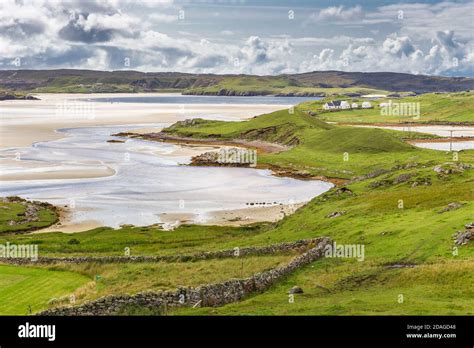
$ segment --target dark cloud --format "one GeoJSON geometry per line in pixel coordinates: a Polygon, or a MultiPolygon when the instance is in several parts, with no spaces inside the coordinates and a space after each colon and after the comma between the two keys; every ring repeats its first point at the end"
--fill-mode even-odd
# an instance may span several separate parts
{"type": "Polygon", "coordinates": [[[87,43],[93,43],[110,41],[114,35],[117,30],[110,29],[96,28],[91,28],[86,31],[79,21],[81,17],[87,19],[88,14],[81,14],[71,19],[68,24],[59,31],[59,36],[63,39],[70,41],[80,42],[87,43]]]}
{"type": "Polygon", "coordinates": [[[35,21],[25,22],[24,20],[14,19],[12,24],[0,25],[0,32],[2,36],[6,36],[15,39],[23,39],[27,38],[31,36],[42,34],[45,30],[45,25],[39,21],[35,21]]]}

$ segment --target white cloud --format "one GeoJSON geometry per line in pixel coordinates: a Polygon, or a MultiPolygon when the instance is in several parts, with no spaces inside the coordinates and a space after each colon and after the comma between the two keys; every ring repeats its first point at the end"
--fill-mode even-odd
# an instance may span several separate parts
{"type": "Polygon", "coordinates": [[[314,21],[322,21],[335,22],[333,21],[346,22],[351,21],[360,20],[364,17],[364,13],[362,9],[359,5],[352,7],[347,8],[341,5],[342,6],[336,6],[330,7],[323,9],[316,14],[313,14],[310,18],[314,21]]]}

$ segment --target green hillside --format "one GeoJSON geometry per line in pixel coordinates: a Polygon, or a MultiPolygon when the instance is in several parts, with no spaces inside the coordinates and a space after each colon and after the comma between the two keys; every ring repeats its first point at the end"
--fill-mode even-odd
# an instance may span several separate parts
{"type": "Polygon", "coordinates": [[[4,88],[19,91],[38,92],[72,93],[129,92],[150,92],[169,91],[182,92],[188,94],[223,95],[273,95],[326,96],[343,93],[352,95],[375,94],[384,94],[388,91],[425,93],[430,92],[450,92],[470,90],[474,89],[474,78],[456,78],[405,74],[385,72],[377,73],[365,73],[334,71],[317,71],[299,74],[284,74],[275,76],[198,74],[189,74],[174,72],[158,72],[148,73],[136,71],[103,71],[68,69],[56,70],[0,70],[0,88],[4,88]]]}
{"type": "MultiPolygon", "coordinates": [[[[459,93],[447,93],[439,94],[431,93],[411,97],[395,98],[382,98],[371,102],[375,108],[369,109],[355,109],[335,111],[327,111],[323,110],[323,104],[328,101],[332,100],[332,98],[310,102],[302,103],[301,108],[315,113],[320,120],[345,123],[397,123],[401,122],[420,123],[447,122],[461,122],[474,123],[474,92],[461,92],[459,93]],[[419,106],[420,115],[417,118],[416,115],[383,115],[379,106],[380,104],[389,102],[390,100],[394,103],[414,103],[419,106]]],[[[351,102],[356,102],[360,105],[365,100],[360,98],[349,98],[341,96],[334,99],[342,99],[351,102]]]]}

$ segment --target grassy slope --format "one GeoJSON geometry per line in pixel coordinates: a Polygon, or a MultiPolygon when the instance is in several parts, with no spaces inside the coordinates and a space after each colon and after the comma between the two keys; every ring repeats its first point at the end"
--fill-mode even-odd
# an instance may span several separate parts
{"type": "MultiPolygon", "coordinates": [[[[419,123],[436,122],[474,122],[474,92],[459,92],[461,93],[438,94],[430,93],[413,97],[397,98],[386,98],[371,102],[375,105],[392,100],[393,103],[397,102],[412,103],[420,103],[420,118],[416,119],[411,116],[405,117],[381,115],[381,111],[379,107],[371,109],[365,109],[345,110],[334,112],[327,112],[323,111],[322,106],[328,99],[311,102],[307,102],[300,105],[303,110],[310,110],[317,113],[319,119],[327,121],[336,122],[366,123],[387,122],[415,122],[419,123]]],[[[360,104],[363,100],[355,98],[337,98],[349,101],[354,101],[360,104]]]]}
{"type": "Polygon", "coordinates": [[[288,110],[283,110],[260,116],[247,121],[239,122],[209,121],[202,120],[195,126],[183,126],[179,123],[163,131],[173,134],[198,138],[214,137],[218,136],[223,139],[243,138],[248,139],[257,139],[287,144],[293,144],[295,137],[300,144],[288,151],[277,154],[264,154],[258,157],[259,164],[288,168],[313,174],[341,178],[348,178],[367,173],[375,169],[388,169],[398,164],[410,161],[448,160],[451,156],[437,151],[419,149],[405,143],[401,139],[407,133],[378,129],[343,127],[330,125],[313,116],[309,116],[304,110],[305,105],[295,108],[293,114],[288,110]],[[347,152],[348,160],[343,159],[347,152]]]}

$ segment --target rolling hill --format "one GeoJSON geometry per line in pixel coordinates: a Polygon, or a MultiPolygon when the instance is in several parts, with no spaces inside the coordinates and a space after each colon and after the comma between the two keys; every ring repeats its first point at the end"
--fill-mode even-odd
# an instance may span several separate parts
{"type": "Polygon", "coordinates": [[[409,91],[417,93],[436,92],[449,92],[470,90],[474,89],[474,78],[456,77],[445,77],[391,73],[372,73],[329,71],[318,71],[299,74],[290,74],[274,76],[194,74],[189,74],[174,72],[156,72],[148,73],[136,71],[100,71],[88,70],[61,69],[57,70],[0,70],[0,88],[18,91],[39,92],[136,92],[177,91],[186,94],[221,95],[290,95],[321,96],[339,93],[345,93],[349,95],[356,95],[389,91],[409,91]]]}

